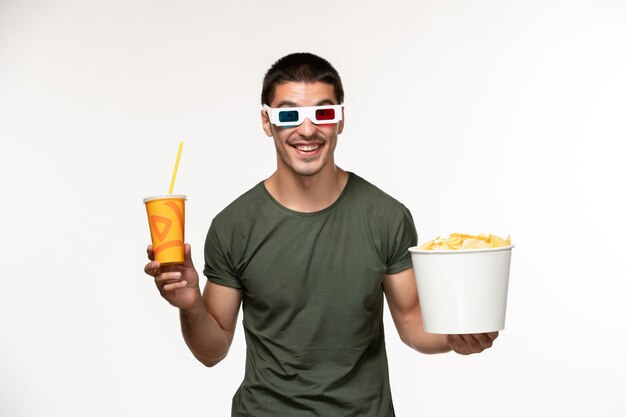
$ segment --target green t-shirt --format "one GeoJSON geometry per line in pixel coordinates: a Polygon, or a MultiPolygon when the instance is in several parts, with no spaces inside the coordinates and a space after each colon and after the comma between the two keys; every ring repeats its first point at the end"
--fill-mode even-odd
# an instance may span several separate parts
{"type": "Polygon", "coordinates": [[[213,282],[243,290],[243,323],[247,346],[247,354],[244,380],[233,398],[232,413],[234,417],[364,416],[389,417],[394,415],[389,382],[383,325],[383,275],[401,272],[411,266],[409,247],[418,243],[415,228],[409,210],[397,201],[351,172],[346,187],[335,203],[323,210],[312,213],[300,213],[284,207],[271,197],[262,182],[237,199],[214,218],[206,238],[204,275],[213,282]]]}

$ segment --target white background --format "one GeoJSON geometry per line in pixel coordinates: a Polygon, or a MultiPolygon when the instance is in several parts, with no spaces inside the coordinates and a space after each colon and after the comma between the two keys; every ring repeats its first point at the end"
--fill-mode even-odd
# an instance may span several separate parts
{"type": "Polygon", "coordinates": [[[273,144],[261,131],[259,112],[262,75],[276,59],[292,51],[310,51],[326,58],[340,71],[346,92],[346,128],[337,149],[337,164],[364,177],[403,202],[412,212],[422,241],[453,232],[511,234],[514,244],[507,323],[492,349],[480,355],[422,355],[403,345],[386,315],[387,346],[397,416],[626,416],[624,237],[623,159],[626,128],[626,2],[622,1],[274,1],[0,1],[0,226],[0,415],[9,417],[56,416],[228,416],[232,395],[242,379],[245,350],[242,328],[238,329],[230,355],[214,369],[204,368],[187,350],[179,333],[177,311],[160,298],[150,277],[142,274],[149,234],[142,197],[167,192],[179,140],[186,140],[175,190],[188,195],[187,234],[197,266],[201,268],[204,237],[212,217],[237,196],[271,174],[276,164],[273,144]]]}

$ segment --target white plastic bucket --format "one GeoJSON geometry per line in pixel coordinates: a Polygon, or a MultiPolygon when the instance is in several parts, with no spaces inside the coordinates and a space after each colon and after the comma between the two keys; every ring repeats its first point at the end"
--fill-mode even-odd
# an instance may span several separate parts
{"type": "Polygon", "coordinates": [[[421,250],[416,247],[410,248],[418,290],[424,327],[425,332],[443,334],[462,334],[492,332],[504,329],[505,321],[512,245],[507,247],[464,250],[421,250]]]}

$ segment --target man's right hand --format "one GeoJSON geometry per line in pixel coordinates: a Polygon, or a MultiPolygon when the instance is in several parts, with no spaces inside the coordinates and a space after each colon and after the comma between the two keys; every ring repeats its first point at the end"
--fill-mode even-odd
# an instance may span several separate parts
{"type": "Polygon", "coordinates": [[[184,264],[180,265],[161,265],[159,262],[154,260],[154,254],[152,245],[148,245],[147,252],[150,261],[144,268],[145,273],[155,278],[155,283],[161,295],[172,305],[184,310],[190,309],[202,302],[202,297],[199,288],[199,281],[198,274],[194,267],[191,257],[191,249],[189,244],[185,244],[184,251],[184,264]]]}

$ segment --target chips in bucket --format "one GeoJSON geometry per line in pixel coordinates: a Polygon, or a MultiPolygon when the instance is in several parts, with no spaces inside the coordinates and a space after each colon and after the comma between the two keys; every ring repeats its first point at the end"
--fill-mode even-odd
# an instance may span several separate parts
{"type": "Polygon", "coordinates": [[[510,246],[511,244],[510,235],[507,239],[503,239],[495,235],[490,234],[468,235],[470,234],[453,233],[447,238],[442,238],[438,237],[418,247],[421,250],[458,250],[477,249],[492,248],[510,246]]]}

